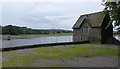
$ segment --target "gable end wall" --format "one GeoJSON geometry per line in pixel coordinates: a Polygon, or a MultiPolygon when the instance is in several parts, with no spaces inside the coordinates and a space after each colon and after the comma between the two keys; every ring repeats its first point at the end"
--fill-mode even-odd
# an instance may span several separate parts
{"type": "Polygon", "coordinates": [[[89,23],[86,22],[88,21],[84,21],[81,26],[81,27],[77,29],[73,29],[73,41],[76,42],[87,40],[90,40],[88,41],[95,43],[93,42],[97,43],[101,43],[101,28],[91,28],[89,23]],[[89,33],[82,33],[82,28],[84,27],[88,27],[89,29],[89,33]]]}

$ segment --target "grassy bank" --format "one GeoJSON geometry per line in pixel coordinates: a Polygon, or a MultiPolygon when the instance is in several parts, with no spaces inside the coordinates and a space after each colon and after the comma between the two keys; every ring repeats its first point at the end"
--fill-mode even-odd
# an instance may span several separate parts
{"type": "MultiPolygon", "coordinates": [[[[72,36],[74,34],[72,33],[59,33],[55,34],[41,34],[39,35],[35,34],[31,34],[19,35],[11,35],[11,38],[14,39],[22,39],[27,38],[34,37],[47,36],[72,36]]],[[[7,37],[8,36],[4,35],[3,34],[2,39],[7,39],[7,37]]],[[[0,36],[0,38],[1,38],[1,37],[0,36]]]]}
{"type": "Polygon", "coordinates": [[[115,36],[120,36],[120,34],[112,34],[115,36]]]}
{"type": "Polygon", "coordinates": [[[35,34],[31,34],[19,35],[12,35],[13,37],[20,36],[61,36],[72,35],[72,33],[59,33],[55,34],[41,34],[39,35],[35,34]]]}
{"type": "MultiPolygon", "coordinates": [[[[64,36],[69,35],[73,35],[73,33],[57,33],[55,34],[30,34],[18,35],[10,35],[13,37],[26,36],[32,36],[30,37],[37,36],[64,36]]],[[[3,37],[7,35],[2,35],[3,37]]]]}
{"type": "Polygon", "coordinates": [[[80,44],[79,45],[77,44],[73,45],[69,45],[69,48],[68,46],[66,47],[46,47],[36,48],[23,50],[13,51],[7,52],[3,52],[3,66],[30,66],[30,64],[34,63],[34,61],[45,59],[56,59],[65,58],[69,58],[77,56],[87,57],[100,56],[117,56],[118,54],[118,49],[114,47],[109,47],[106,45],[99,45],[102,46],[106,46],[104,47],[91,47],[91,46],[89,47],[89,45],[98,45],[96,44],[81,44],[82,46],[80,46],[80,44]],[[88,47],[86,47],[86,46],[87,45],[88,45],[88,47]],[[82,45],[85,45],[85,46],[84,46],[82,45]]]}

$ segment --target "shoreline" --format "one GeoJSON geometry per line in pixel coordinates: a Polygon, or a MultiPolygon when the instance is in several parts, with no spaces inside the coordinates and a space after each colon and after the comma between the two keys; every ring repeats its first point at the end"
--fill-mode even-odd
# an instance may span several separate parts
{"type": "MultiPolygon", "coordinates": [[[[39,37],[49,37],[62,36],[72,36],[72,34],[51,34],[47,35],[12,35],[11,34],[10,39],[26,39],[39,37]]],[[[8,36],[6,35],[2,35],[4,36],[0,36],[0,39],[5,40],[9,39],[8,38],[8,36]]]]}
{"type": "Polygon", "coordinates": [[[113,36],[120,36],[120,34],[113,34],[113,36]]]}

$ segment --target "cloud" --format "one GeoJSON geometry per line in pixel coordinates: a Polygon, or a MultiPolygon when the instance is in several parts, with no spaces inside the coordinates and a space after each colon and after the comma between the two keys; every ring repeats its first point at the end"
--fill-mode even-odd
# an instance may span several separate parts
{"type": "Polygon", "coordinates": [[[98,2],[21,2],[23,3],[19,2],[5,2],[7,3],[2,3],[2,12],[3,10],[2,14],[3,25],[7,25],[10,24],[14,25],[25,26],[38,29],[72,29],[73,24],[74,24],[80,15],[83,14],[99,11],[103,9],[103,6],[98,2]]]}
{"type": "Polygon", "coordinates": [[[0,0],[0,2],[101,2],[103,0],[0,0]]]}

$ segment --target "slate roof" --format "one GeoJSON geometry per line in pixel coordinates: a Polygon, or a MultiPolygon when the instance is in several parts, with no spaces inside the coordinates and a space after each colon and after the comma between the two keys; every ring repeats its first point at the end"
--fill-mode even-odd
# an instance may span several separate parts
{"type": "Polygon", "coordinates": [[[85,19],[88,23],[89,23],[91,27],[101,27],[101,26],[106,15],[105,12],[101,11],[103,12],[98,12],[89,14],[81,15],[74,25],[73,28],[73,29],[78,28],[80,28],[82,24],[82,22],[83,24],[85,19]]]}

